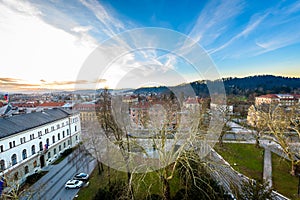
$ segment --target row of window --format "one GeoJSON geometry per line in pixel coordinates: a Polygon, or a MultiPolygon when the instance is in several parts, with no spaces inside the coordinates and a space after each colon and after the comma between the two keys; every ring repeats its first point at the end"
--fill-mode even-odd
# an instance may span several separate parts
{"type": "MultiPolygon", "coordinates": [[[[15,154],[14,153],[11,157],[11,164],[12,166],[17,164],[17,155],[15,154]]],[[[5,164],[4,160],[0,160],[0,171],[4,171],[5,169],[5,164]]],[[[22,159],[24,160],[28,157],[27,155],[27,151],[28,150],[24,149],[22,151],[22,159]]],[[[35,145],[32,145],[31,150],[31,155],[33,155],[37,152],[36,151],[35,145]]],[[[40,141],[39,146],[40,151],[41,151],[45,148],[43,148],[43,143],[41,142],[40,141]]],[[[58,150],[60,151],[62,150],[62,146],[60,144],[58,150]]],[[[58,152],[56,152],[56,149],[55,147],[53,151],[54,155],[58,152]]],[[[52,157],[51,156],[51,154],[49,151],[48,153],[48,158],[52,157]]],[[[66,144],[64,141],[63,148],[66,148],[66,144]]],[[[70,140],[68,140],[68,145],[70,145],[70,140]]],[[[78,138],[76,135],[76,140],[78,140],[78,138]]]]}
{"type": "MultiPolygon", "coordinates": [[[[10,143],[9,141],[9,148],[12,148],[16,146],[16,142],[15,141],[11,141],[10,143]]],[[[22,144],[26,142],[26,138],[25,137],[21,137],[23,138],[20,138],[20,144],[22,144]]],[[[33,140],[35,138],[34,135],[35,134],[30,134],[30,140],[33,140]]],[[[4,150],[4,146],[2,145],[0,145],[0,152],[3,152],[4,150]]],[[[65,131],[62,132],[62,136],[64,139],[65,135],[65,131]]],[[[58,133],[58,140],[60,140],[60,133],[58,133]]],[[[55,136],[53,136],[53,143],[55,143],[55,136]]],[[[69,135],[69,129],[67,129],[67,135],[69,135]]],[[[77,127],[75,125],[75,131],[77,131],[77,127]]],[[[39,131],[38,134],[40,136],[41,131],[39,131]]]]}

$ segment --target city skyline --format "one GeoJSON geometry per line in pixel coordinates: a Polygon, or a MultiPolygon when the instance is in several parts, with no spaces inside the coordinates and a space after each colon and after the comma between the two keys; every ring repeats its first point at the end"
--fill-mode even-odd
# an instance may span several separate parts
{"type": "Polygon", "coordinates": [[[1,91],[13,91],[51,89],[72,89],[75,84],[106,86],[112,88],[118,85],[118,81],[128,73],[132,68],[137,69],[155,63],[155,73],[163,74],[166,79],[170,80],[170,84],[176,84],[176,80],[172,81],[173,75],[170,71],[175,71],[184,76],[185,81],[193,81],[199,79],[189,68],[187,64],[171,54],[165,54],[158,51],[142,51],[137,54],[127,54],[119,63],[115,63],[109,75],[90,80],[76,80],[84,63],[93,50],[105,41],[121,33],[132,30],[148,27],[155,27],[173,30],[190,38],[201,46],[211,59],[219,73],[220,77],[241,77],[266,74],[294,77],[300,77],[300,59],[298,55],[300,48],[300,36],[296,33],[300,28],[300,1],[278,1],[266,2],[233,0],[235,1],[159,1],[155,4],[150,1],[99,1],[93,0],[59,1],[55,0],[47,2],[35,0],[29,1],[7,1],[3,0],[0,4],[0,41],[1,45],[0,49],[1,57],[0,63],[1,73],[0,79],[1,91]]]}

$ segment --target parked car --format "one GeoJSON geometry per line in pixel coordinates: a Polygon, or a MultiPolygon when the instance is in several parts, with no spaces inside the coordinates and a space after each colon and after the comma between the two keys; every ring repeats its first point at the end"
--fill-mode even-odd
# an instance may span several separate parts
{"type": "Polygon", "coordinates": [[[89,175],[85,173],[81,173],[83,172],[76,174],[73,179],[77,180],[86,181],[89,179],[89,175]]]}
{"type": "Polygon", "coordinates": [[[83,186],[84,182],[79,180],[71,180],[67,181],[65,185],[65,189],[73,189],[73,188],[77,189],[83,186]]]}

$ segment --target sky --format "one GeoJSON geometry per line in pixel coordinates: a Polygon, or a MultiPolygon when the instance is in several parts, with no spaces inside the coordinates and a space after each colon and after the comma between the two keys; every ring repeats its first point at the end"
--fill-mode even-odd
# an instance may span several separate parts
{"type": "Polygon", "coordinates": [[[84,88],[94,89],[99,87],[120,88],[126,88],[161,85],[174,85],[197,80],[225,77],[241,77],[266,74],[293,77],[300,77],[300,1],[290,0],[271,0],[267,1],[249,0],[144,0],[137,1],[129,0],[75,0],[71,1],[55,0],[44,1],[40,0],[0,0],[0,91],[4,92],[46,90],[84,88]]]}

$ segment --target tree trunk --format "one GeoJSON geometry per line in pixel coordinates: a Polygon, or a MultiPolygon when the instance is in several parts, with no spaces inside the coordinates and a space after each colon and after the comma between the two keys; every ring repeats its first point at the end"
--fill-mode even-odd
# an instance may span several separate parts
{"type": "Polygon", "coordinates": [[[108,180],[109,184],[108,182],[109,186],[111,185],[111,181],[110,176],[111,175],[110,172],[110,166],[108,166],[107,172],[108,170],[107,174],[108,173],[107,177],[108,175],[108,180]]]}
{"type": "Polygon", "coordinates": [[[164,200],[171,200],[170,187],[169,183],[167,179],[163,177],[163,196],[164,200]]]}
{"type": "Polygon", "coordinates": [[[258,148],[259,148],[259,143],[260,145],[259,141],[259,137],[256,137],[256,142],[255,147],[258,148]]]}
{"type": "Polygon", "coordinates": [[[127,173],[128,187],[129,191],[130,199],[134,199],[134,192],[133,187],[131,181],[132,176],[131,178],[132,175],[131,172],[128,171],[127,173]]]}
{"type": "Polygon", "coordinates": [[[102,171],[101,172],[101,168],[99,160],[97,158],[97,160],[98,174],[100,175],[102,171]]]}

